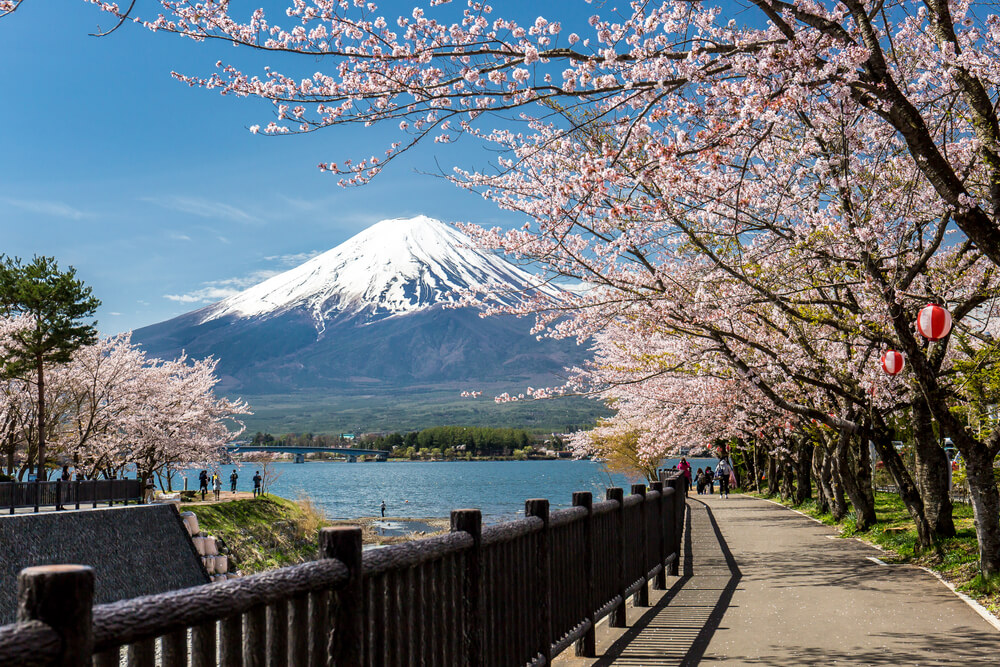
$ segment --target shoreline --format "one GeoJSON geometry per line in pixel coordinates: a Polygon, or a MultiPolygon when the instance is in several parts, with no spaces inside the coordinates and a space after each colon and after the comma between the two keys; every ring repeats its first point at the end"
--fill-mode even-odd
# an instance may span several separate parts
{"type": "MultiPolygon", "coordinates": [[[[525,459],[498,456],[496,457],[476,457],[469,459],[462,458],[442,459],[424,459],[390,458],[381,461],[371,458],[362,458],[354,462],[363,463],[450,463],[454,462],[465,463],[488,462],[534,462],[541,461],[590,462],[601,463],[605,462],[591,459],[579,459],[563,457],[533,457],[525,459]]],[[[351,462],[344,458],[320,458],[316,459],[307,459],[301,463],[346,463],[351,462]]],[[[285,456],[267,461],[274,463],[290,463],[294,462],[292,458],[283,458],[288,454],[281,453],[285,456]]],[[[260,459],[249,461],[233,458],[231,463],[261,463],[260,459]]]]}

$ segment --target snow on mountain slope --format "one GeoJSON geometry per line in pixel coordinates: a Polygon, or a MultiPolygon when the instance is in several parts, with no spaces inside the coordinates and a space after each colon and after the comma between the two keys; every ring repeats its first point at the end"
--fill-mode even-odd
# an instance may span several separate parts
{"type": "MultiPolygon", "coordinates": [[[[500,282],[508,289],[532,291],[537,288],[531,274],[497,256],[474,248],[472,240],[451,226],[425,216],[415,218],[382,220],[338,246],[309,260],[301,265],[202,310],[201,323],[232,315],[242,318],[265,318],[295,309],[308,310],[322,335],[325,322],[334,317],[362,314],[371,321],[424,309],[442,302],[453,302],[456,298],[451,292],[500,282]]],[[[553,293],[557,290],[548,286],[540,288],[553,293]]]]}

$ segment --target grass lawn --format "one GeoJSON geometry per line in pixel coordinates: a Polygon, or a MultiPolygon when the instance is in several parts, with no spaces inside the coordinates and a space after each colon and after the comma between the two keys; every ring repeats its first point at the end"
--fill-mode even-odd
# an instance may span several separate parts
{"type": "MultiPolygon", "coordinates": [[[[918,548],[916,529],[903,503],[896,494],[875,493],[878,524],[865,531],[857,530],[853,512],[849,512],[846,518],[838,523],[829,513],[820,513],[814,500],[807,500],[802,505],[794,506],[791,501],[783,501],[778,497],[769,498],[840,529],[842,537],[855,537],[882,548],[887,552],[883,560],[890,563],[919,565],[935,571],[960,590],[978,601],[995,615],[1000,615],[1000,589],[997,581],[983,583],[979,577],[978,552],[971,505],[954,504],[953,517],[957,532],[956,537],[943,540],[934,548],[922,551],[918,548]]],[[[763,494],[748,493],[748,495],[765,498],[763,494]]]]}
{"type": "Polygon", "coordinates": [[[234,567],[247,574],[299,563],[315,559],[318,551],[318,529],[327,524],[316,510],[307,504],[294,502],[268,494],[258,498],[204,505],[198,504],[182,505],[182,511],[189,510],[196,514],[201,532],[219,537],[231,551],[234,567]]]}

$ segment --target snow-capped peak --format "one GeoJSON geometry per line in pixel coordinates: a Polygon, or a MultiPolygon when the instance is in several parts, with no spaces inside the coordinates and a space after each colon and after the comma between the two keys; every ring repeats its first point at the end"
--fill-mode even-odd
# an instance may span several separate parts
{"type": "Polygon", "coordinates": [[[204,322],[230,315],[241,317],[265,317],[299,308],[307,309],[316,321],[318,331],[322,332],[324,322],[331,317],[364,313],[373,320],[415,311],[456,299],[450,292],[498,283],[520,290],[529,290],[535,282],[530,274],[500,257],[475,248],[471,239],[453,227],[425,216],[411,218],[382,220],[336,247],[292,269],[204,309],[204,322]]]}

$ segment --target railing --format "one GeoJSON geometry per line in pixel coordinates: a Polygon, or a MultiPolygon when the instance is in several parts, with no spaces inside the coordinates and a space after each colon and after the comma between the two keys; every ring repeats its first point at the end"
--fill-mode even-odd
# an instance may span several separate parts
{"type": "Polygon", "coordinates": [[[0,511],[7,510],[12,515],[16,508],[32,507],[37,513],[40,507],[53,506],[57,509],[73,508],[80,509],[82,505],[95,507],[106,502],[110,506],[116,503],[141,502],[143,497],[143,485],[141,480],[135,479],[90,480],[29,482],[0,482],[0,511]]]}
{"type": "Polygon", "coordinates": [[[321,560],[219,583],[92,607],[93,572],[84,566],[45,566],[25,569],[19,576],[19,623],[0,628],[0,665],[47,664],[113,666],[304,665],[543,665],[575,642],[577,655],[595,656],[594,626],[606,615],[612,627],[624,627],[626,598],[633,594],[635,606],[648,605],[648,585],[664,590],[667,574],[676,575],[685,502],[684,478],[675,478],[646,487],[637,485],[626,498],[621,488],[608,489],[606,500],[594,504],[590,493],[574,493],[572,508],[549,513],[548,500],[528,500],[525,518],[483,528],[479,510],[454,510],[449,534],[362,553],[360,528],[325,528],[320,535],[321,560]]]}

